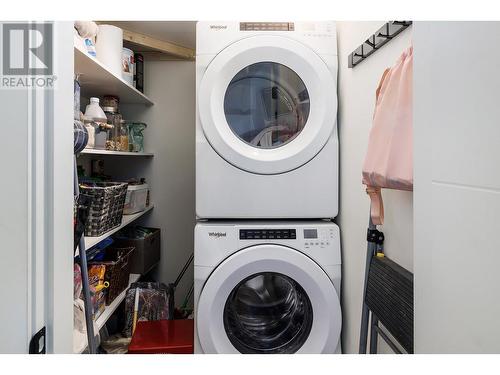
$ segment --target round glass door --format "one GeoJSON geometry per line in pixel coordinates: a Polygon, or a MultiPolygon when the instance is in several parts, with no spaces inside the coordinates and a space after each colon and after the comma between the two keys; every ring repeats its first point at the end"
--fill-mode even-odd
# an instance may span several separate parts
{"type": "Polygon", "coordinates": [[[259,148],[272,148],[279,147],[293,140],[303,129],[308,119],[310,108],[309,93],[302,79],[291,69],[284,65],[273,62],[260,62],[248,66],[238,72],[229,84],[224,97],[224,112],[228,125],[238,138],[250,145],[259,148]]]}
{"type": "Polygon", "coordinates": [[[264,244],[247,247],[232,254],[213,270],[204,284],[196,305],[196,330],[201,350],[205,353],[333,353],[339,342],[342,318],[339,298],[333,283],[325,272],[315,261],[298,251],[281,245],[271,244],[264,244]]]}
{"type": "Polygon", "coordinates": [[[289,277],[282,274],[271,272],[263,272],[249,277],[240,282],[231,292],[225,304],[223,316],[225,330],[230,341],[240,353],[268,354],[287,353],[295,353],[306,341],[310,333],[313,321],[313,312],[311,301],[302,287],[295,281],[289,277]]]}
{"type": "Polygon", "coordinates": [[[199,121],[205,137],[212,148],[226,161],[239,169],[252,173],[269,175],[284,173],[300,167],[315,157],[325,145],[335,129],[337,104],[335,74],[319,55],[301,43],[285,37],[272,35],[259,35],[242,39],[231,44],[215,56],[207,66],[201,77],[197,92],[199,121]]]}

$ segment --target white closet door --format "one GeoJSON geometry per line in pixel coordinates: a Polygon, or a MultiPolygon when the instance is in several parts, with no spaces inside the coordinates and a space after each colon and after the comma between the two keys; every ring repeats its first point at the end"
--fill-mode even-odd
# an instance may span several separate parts
{"type": "Polygon", "coordinates": [[[414,67],[415,107],[414,117],[415,183],[414,197],[415,229],[414,265],[415,277],[415,352],[423,353],[500,353],[500,270],[499,222],[500,204],[500,72],[499,68],[500,22],[416,22],[413,32],[415,63],[414,67]]]}
{"type": "MultiPolygon", "coordinates": [[[[0,101],[2,105],[2,144],[0,148],[0,159],[2,163],[2,184],[0,192],[0,225],[2,270],[0,274],[0,289],[2,332],[0,336],[0,353],[27,353],[32,336],[46,326],[46,349],[48,353],[71,352],[73,315],[72,308],[73,279],[72,234],[72,143],[72,116],[73,37],[72,22],[53,23],[53,54],[54,74],[57,78],[55,89],[5,88],[0,89],[0,101]]],[[[23,43],[12,43],[9,54],[23,56],[23,43]]],[[[7,30],[3,22],[0,26],[1,41],[7,30]]]]}

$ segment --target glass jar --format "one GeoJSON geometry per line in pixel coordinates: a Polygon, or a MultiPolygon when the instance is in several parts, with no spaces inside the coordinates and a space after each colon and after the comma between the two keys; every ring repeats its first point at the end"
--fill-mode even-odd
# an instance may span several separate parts
{"type": "Polygon", "coordinates": [[[138,122],[128,122],[127,125],[129,133],[129,151],[134,152],[144,152],[144,138],[143,131],[148,126],[144,123],[138,122]]]}
{"type": "Polygon", "coordinates": [[[119,98],[116,96],[111,95],[107,95],[103,97],[102,102],[102,107],[107,107],[111,108],[113,112],[117,113],[119,112],[118,108],[119,104],[119,98]]]}
{"type": "Polygon", "coordinates": [[[120,129],[122,118],[121,114],[116,111],[113,107],[102,107],[105,113],[107,118],[107,123],[113,126],[110,132],[106,146],[107,150],[117,151],[121,151],[120,142],[120,129]]]}
{"type": "Polygon", "coordinates": [[[129,137],[128,128],[124,120],[122,120],[124,119],[120,120],[119,132],[120,146],[120,151],[123,151],[128,152],[129,150],[129,137]]]}

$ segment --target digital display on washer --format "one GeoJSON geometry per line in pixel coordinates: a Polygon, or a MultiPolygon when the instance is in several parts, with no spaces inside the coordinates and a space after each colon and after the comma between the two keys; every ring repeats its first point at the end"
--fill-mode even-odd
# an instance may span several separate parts
{"type": "Polygon", "coordinates": [[[290,22],[240,22],[240,31],[294,31],[294,23],[290,22]]]}
{"type": "Polygon", "coordinates": [[[239,232],[240,239],[243,240],[276,239],[296,239],[296,229],[241,229],[239,232]]]}
{"type": "Polygon", "coordinates": [[[317,229],[304,229],[304,239],[317,239],[318,237],[317,229]]]}

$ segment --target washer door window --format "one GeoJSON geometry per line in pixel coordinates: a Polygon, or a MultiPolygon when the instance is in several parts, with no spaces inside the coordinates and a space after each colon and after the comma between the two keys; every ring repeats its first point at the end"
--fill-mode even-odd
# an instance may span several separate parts
{"type": "Polygon", "coordinates": [[[231,80],[225,94],[224,103],[224,111],[227,123],[238,138],[250,145],[259,148],[272,148],[284,145],[293,140],[303,129],[307,121],[310,109],[309,96],[306,86],[299,76],[289,68],[281,64],[270,62],[259,62],[251,65],[243,69],[231,80]]]}
{"type": "Polygon", "coordinates": [[[228,258],[213,271],[203,288],[197,306],[197,332],[203,352],[210,353],[335,353],[340,337],[341,323],[341,312],[339,299],[333,284],[322,268],[310,258],[296,250],[284,246],[268,244],[249,247],[239,251],[228,258]]]}
{"type": "Polygon", "coordinates": [[[285,37],[269,35],[260,35],[242,39],[229,46],[214,57],[204,73],[198,89],[198,107],[200,122],[207,140],[217,153],[228,162],[243,170],[258,174],[279,174],[298,168],[309,161],[321,151],[335,128],[337,107],[335,78],[324,61],[313,50],[298,42],[285,37]]]}
{"type": "Polygon", "coordinates": [[[313,319],[312,305],[307,294],[299,284],[289,277],[282,274],[270,272],[263,272],[247,278],[238,284],[229,295],[224,308],[224,326],[229,339],[236,349],[242,353],[272,354],[279,353],[295,353],[306,341],[311,330],[313,319]]]}

